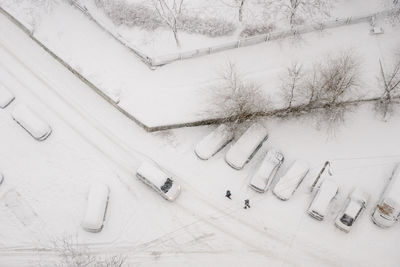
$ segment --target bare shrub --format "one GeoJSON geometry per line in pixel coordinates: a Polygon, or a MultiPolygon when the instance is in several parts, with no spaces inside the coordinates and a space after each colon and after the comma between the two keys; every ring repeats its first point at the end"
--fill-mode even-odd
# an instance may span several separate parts
{"type": "Polygon", "coordinates": [[[380,73],[379,82],[381,86],[383,92],[380,98],[377,102],[375,106],[376,110],[383,116],[383,119],[387,119],[394,111],[394,107],[399,104],[400,90],[400,49],[394,63],[389,70],[385,70],[383,66],[381,61],[379,61],[380,67],[380,73]]]}
{"type": "Polygon", "coordinates": [[[243,15],[245,3],[249,0],[220,0],[222,3],[229,7],[237,9],[238,13],[238,18],[239,22],[242,22],[243,20],[243,15]]]}
{"type": "Polygon", "coordinates": [[[89,248],[86,246],[79,245],[76,238],[70,237],[63,237],[65,238],[55,240],[53,243],[53,248],[58,254],[61,259],[59,263],[54,265],[61,267],[84,267],[88,266],[99,267],[120,267],[124,266],[125,261],[125,257],[118,255],[114,255],[103,257],[94,254],[90,252],[89,248]]]}
{"type": "Polygon", "coordinates": [[[182,15],[179,21],[179,28],[186,32],[191,33],[195,33],[205,35],[211,37],[218,37],[222,36],[231,35],[236,30],[236,26],[234,24],[221,19],[215,18],[210,18],[206,19],[197,17],[196,16],[182,15]]]}
{"type": "Polygon", "coordinates": [[[116,25],[125,25],[129,27],[137,26],[143,29],[150,30],[154,30],[162,25],[163,23],[154,10],[148,7],[141,4],[133,3],[128,3],[124,1],[116,0],[94,0],[97,7],[102,9],[105,13],[112,21],[116,25]]]}
{"type": "Polygon", "coordinates": [[[240,34],[241,37],[250,37],[255,35],[266,34],[267,34],[275,30],[275,28],[276,28],[274,24],[270,23],[271,24],[253,25],[246,25],[245,27],[240,34]]]}

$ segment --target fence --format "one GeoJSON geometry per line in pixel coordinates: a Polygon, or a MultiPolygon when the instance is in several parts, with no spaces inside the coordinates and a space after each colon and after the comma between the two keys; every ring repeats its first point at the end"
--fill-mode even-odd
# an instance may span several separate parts
{"type": "Polygon", "coordinates": [[[76,0],[72,0],[71,3],[79,9],[100,27],[118,41],[130,50],[152,69],[175,61],[188,59],[207,55],[237,48],[249,46],[266,42],[279,39],[282,39],[301,34],[308,33],[315,31],[321,31],[326,29],[366,22],[371,22],[375,18],[380,18],[385,17],[394,12],[397,8],[390,9],[367,15],[338,19],[331,21],[309,25],[299,26],[299,28],[282,31],[278,31],[266,34],[243,38],[235,41],[232,41],[218,45],[175,53],[174,53],[153,57],[147,55],[139,49],[126,42],[123,37],[108,30],[107,27],[93,17],[85,6],[81,6],[76,0]]]}

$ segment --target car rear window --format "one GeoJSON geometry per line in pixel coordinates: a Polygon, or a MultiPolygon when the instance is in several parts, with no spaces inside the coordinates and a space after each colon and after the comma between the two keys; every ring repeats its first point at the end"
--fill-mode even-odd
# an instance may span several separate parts
{"type": "Polygon", "coordinates": [[[345,214],[341,217],[340,221],[344,224],[348,226],[351,226],[353,223],[354,221],[355,220],[346,214],[345,214]]]}
{"type": "Polygon", "coordinates": [[[172,186],[173,182],[170,178],[167,178],[167,179],[163,185],[161,186],[161,190],[165,193],[167,193],[172,186]]]}

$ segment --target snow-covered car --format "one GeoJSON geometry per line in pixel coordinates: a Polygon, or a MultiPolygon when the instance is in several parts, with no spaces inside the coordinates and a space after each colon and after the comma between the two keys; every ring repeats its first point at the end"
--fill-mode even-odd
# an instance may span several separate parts
{"type": "Polygon", "coordinates": [[[87,199],[87,203],[86,210],[81,226],[82,226],[84,230],[91,232],[98,232],[102,230],[105,218],[108,203],[109,199],[109,189],[107,185],[102,184],[98,183],[100,184],[95,184],[90,187],[87,199]]]}
{"type": "Polygon", "coordinates": [[[284,159],[283,154],[278,151],[274,149],[270,149],[266,154],[264,158],[259,167],[252,177],[251,177],[249,186],[254,190],[258,192],[263,193],[268,190],[269,185],[270,185],[274,178],[274,177],[282,163],[284,159]]]}
{"type": "Polygon", "coordinates": [[[377,225],[383,228],[387,228],[393,226],[400,218],[400,162],[394,169],[392,174],[381,196],[379,201],[374,210],[371,217],[373,222],[377,225]]]}
{"type": "Polygon", "coordinates": [[[231,147],[228,151],[225,156],[225,162],[233,168],[239,170],[243,168],[245,164],[251,160],[251,159],[257,152],[262,146],[265,141],[267,140],[268,136],[267,130],[261,125],[257,123],[251,125],[231,147]]]}
{"type": "Polygon", "coordinates": [[[365,192],[359,188],[355,188],[350,194],[347,199],[343,209],[339,214],[336,219],[335,224],[336,227],[345,232],[349,232],[352,226],[365,208],[368,202],[369,198],[369,194],[365,192]]]}
{"type": "Polygon", "coordinates": [[[15,97],[9,90],[5,88],[6,87],[0,84],[0,108],[4,109],[5,108],[15,99],[15,97]]]}
{"type": "Polygon", "coordinates": [[[152,188],[165,199],[170,201],[174,201],[178,196],[182,188],[173,180],[173,178],[154,164],[147,162],[143,162],[137,170],[136,175],[139,179],[152,188]]]}
{"type": "Polygon", "coordinates": [[[329,205],[338,192],[338,186],[336,183],[329,179],[327,179],[322,182],[317,191],[308,209],[308,214],[314,218],[318,220],[323,220],[326,215],[327,211],[328,211],[329,205]]]}
{"type": "Polygon", "coordinates": [[[307,174],[309,170],[309,165],[306,161],[300,160],[296,160],[291,166],[284,176],[282,176],[276,184],[273,190],[273,194],[280,199],[285,201],[289,199],[295,192],[304,178],[307,174]]]}
{"type": "Polygon", "coordinates": [[[43,141],[50,135],[52,131],[51,127],[28,107],[24,105],[19,105],[14,108],[11,114],[13,119],[23,128],[34,138],[39,141],[43,141]]]}
{"type": "Polygon", "coordinates": [[[222,124],[210,133],[199,142],[195,148],[195,152],[197,156],[201,159],[206,160],[213,156],[230,142],[233,138],[233,134],[230,130],[228,126],[224,124],[222,124]]]}

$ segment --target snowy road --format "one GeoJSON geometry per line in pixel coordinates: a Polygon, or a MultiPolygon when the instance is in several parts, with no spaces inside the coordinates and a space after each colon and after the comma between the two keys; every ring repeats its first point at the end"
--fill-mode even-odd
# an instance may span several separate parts
{"type": "MultiPolygon", "coordinates": [[[[9,112],[15,104],[0,112],[1,167],[6,176],[6,181],[0,188],[0,198],[7,192],[15,190],[28,201],[40,220],[29,228],[23,226],[7,207],[0,205],[0,225],[7,230],[0,232],[0,265],[19,266],[40,255],[51,261],[52,251],[37,252],[31,247],[46,247],[54,237],[76,234],[82,243],[90,244],[95,253],[122,253],[128,256],[129,262],[147,265],[192,266],[217,265],[290,266],[395,266],[400,260],[395,246],[400,234],[399,226],[387,231],[376,228],[365,214],[353,233],[345,235],[334,228],[331,222],[335,215],[330,213],[328,222],[320,223],[308,218],[304,212],[310,199],[304,187],[293,201],[284,203],[275,199],[270,193],[262,195],[251,192],[246,185],[253,162],[242,172],[235,172],[225,165],[221,155],[207,162],[199,161],[193,154],[193,145],[210,127],[187,129],[149,135],[132,123],[54,60],[4,17],[0,16],[0,79],[17,97],[16,102],[28,104],[38,111],[52,125],[54,132],[46,142],[37,143],[10,119],[9,112]],[[147,154],[177,175],[183,186],[183,193],[175,204],[166,202],[133,177],[134,171],[147,154]],[[79,225],[84,210],[86,189],[91,182],[100,180],[111,186],[111,199],[104,230],[98,234],[90,234],[82,231],[79,225]],[[228,184],[232,190],[235,200],[229,201],[222,197],[228,184]],[[246,197],[251,197],[252,210],[242,210],[242,200],[246,197]],[[383,250],[378,244],[390,244],[383,250]]],[[[297,125],[272,126],[271,143],[283,149],[291,157],[305,157],[313,163],[313,173],[317,170],[322,159],[343,156],[348,138],[340,136],[330,143],[313,131],[315,136],[304,134],[305,138],[312,138],[320,147],[304,149],[301,145],[295,149],[285,132],[308,131],[297,125]]],[[[392,146],[400,145],[396,132],[388,132],[388,129],[400,129],[399,122],[391,125],[379,125],[382,132],[378,130],[351,142],[355,148],[350,153],[369,154],[364,150],[366,142],[379,155],[395,154],[392,147],[382,146],[376,142],[376,136],[384,136],[392,146]]],[[[396,157],[369,164],[377,167],[375,171],[355,169],[353,165],[338,164],[339,179],[349,187],[362,181],[364,177],[353,177],[356,173],[369,176],[371,180],[383,174],[393,163],[396,157]]],[[[378,181],[368,184],[369,189],[379,188],[384,185],[378,181]]],[[[362,131],[365,126],[363,121],[357,126],[362,131]]]]}

